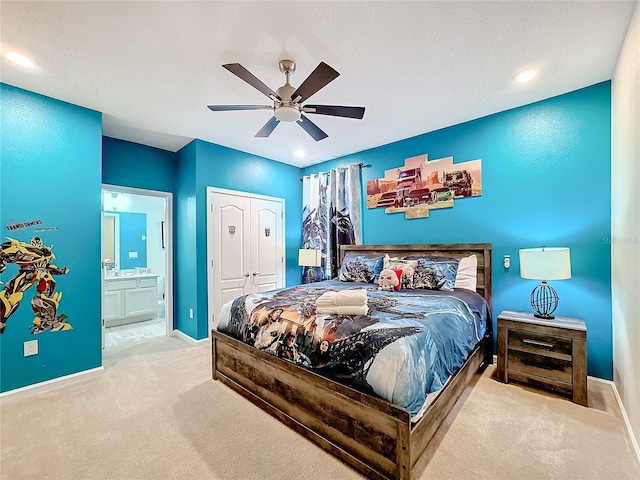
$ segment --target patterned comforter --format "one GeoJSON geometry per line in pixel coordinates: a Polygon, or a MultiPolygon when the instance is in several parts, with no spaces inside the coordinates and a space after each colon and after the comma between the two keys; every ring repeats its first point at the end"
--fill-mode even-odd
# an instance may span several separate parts
{"type": "Polygon", "coordinates": [[[487,322],[487,303],[478,293],[460,289],[450,292],[431,290],[378,291],[375,284],[330,281],[320,282],[239,297],[223,306],[216,328],[262,350],[383,398],[410,411],[413,421],[417,421],[430,403],[431,395],[439,391],[463,363],[484,335],[487,322]],[[369,315],[317,315],[315,301],[322,293],[356,288],[367,288],[369,315]]]}

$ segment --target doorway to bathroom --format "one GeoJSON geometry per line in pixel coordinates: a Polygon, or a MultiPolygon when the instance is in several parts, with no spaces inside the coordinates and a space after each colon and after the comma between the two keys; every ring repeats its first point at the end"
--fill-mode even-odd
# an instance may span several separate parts
{"type": "Polygon", "coordinates": [[[172,197],[172,193],[102,184],[102,343],[103,349],[123,345],[140,343],[159,336],[171,335],[173,328],[173,292],[172,197]]]}

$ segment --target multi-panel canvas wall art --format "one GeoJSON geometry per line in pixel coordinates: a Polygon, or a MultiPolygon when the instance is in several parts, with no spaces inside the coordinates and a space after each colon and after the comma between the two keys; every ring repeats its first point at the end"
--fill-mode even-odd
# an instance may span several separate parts
{"type": "Polygon", "coordinates": [[[453,156],[429,161],[427,154],[406,159],[404,165],[397,168],[386,170],[384,177],[367,182],[367,208],[385,208],[385,213],[395,213],[404,212],[406,218],[428,218],[430,209],[450,208],[454,206],[455,199],[482,195],[482,175],[480,159],[453,164],[453,156]]]}

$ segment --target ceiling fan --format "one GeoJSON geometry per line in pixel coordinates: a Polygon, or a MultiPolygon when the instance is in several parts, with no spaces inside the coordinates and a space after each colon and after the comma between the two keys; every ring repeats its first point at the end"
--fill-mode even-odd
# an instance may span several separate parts
{"type": "Polygon", "coordinates": [[[275,92],[237,62],[223,65],[222,66],[264,94],[273,101],[273,105],[209,105],[208,108],[213,111],[260,110],[273,110],[273,116],[254,137],[268,137],[280,122],[297,122],[316,142],[329,136],[302,113],[307,113],[359,119],[363,119],[365,107],[302,104],[310,97],[340,75],[337,71],[322,61],[297,89],[289,83],[290,76],[295,72],[296,64],[293,60],[284,59],[279,62],[280,71],[286,75],[286,83],[275,92]]]}

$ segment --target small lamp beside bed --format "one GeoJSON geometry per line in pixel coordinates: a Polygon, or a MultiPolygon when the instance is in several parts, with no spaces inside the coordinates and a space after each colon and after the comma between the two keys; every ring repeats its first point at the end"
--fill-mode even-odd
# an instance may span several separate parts
{"type": "Polygon", "coordinates": [[[313,249],[299,249],[298,266],[304,266],[317,267],[321,266],[321,250],[313,249]]]}
{"type": "Polygon", "coordinates": [[[531,304],[537,318],[550,319],[554,318],[553,314],[557,307],[559,299],[556,291],[546,282],[550,280],[562,280],[571,278],[570,249],[565,247],[543,247],[524,249],[519,250],[520,268],[520,276],[525,279],[541,280],[541,284],[531,292],[531,304]]]}
{"type": "Polygon", "coordinates": [[[317,275],[313,267],[321,267],[322,251],[318,249],[299,249],[298,264],[299,266],[303,267],[303,283],[312,283],[317,281],[317,275]],[[306,273],[304,267],[312,267],[306,269],[306,273]]]}

